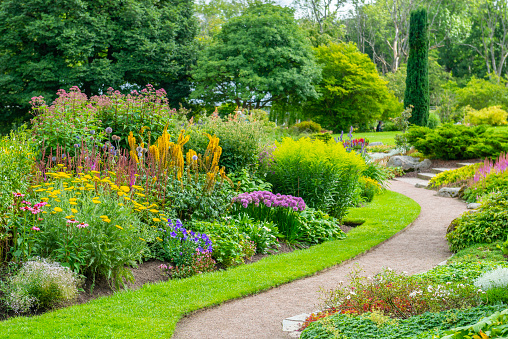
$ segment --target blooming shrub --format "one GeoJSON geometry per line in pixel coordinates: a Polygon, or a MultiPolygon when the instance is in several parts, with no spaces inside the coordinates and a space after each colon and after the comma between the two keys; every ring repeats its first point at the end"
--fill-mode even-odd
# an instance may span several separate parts
{"type": "Polygon", "coordinates": [[[271,221],[276,224],[279,231],[289,242],[295,241],[301,236],[300,223],[298,219],[298,211],[303,211],[306,206],[303,199],[287,195],[276,194],[266,191],[256,191],[249,193],[243,193],[237,196],[232,199],[234,211],[236,213],[245,213],[256,220],[263,221],[271,221]]]}
{"type": "Polygon", "coordinates": [[[202,251],[196,250],[196,252],[192,254],[191,258],[191,262],[187,265],[182,265],[174,267],[163,264],[159,265],[162,272],[168,275],[172,278],[176,279],[180,279],[185,278],[198,274],[214,271],[216,262],[212,258],[211,253],[207,250],[202,251]]]}
{"type": "Polygon", "coordinates": [[[484,290],[488,290],[499,287],[508,287],[508,267],[501,267],[501,266],[494,269],[484,273],[474,281],[474,285],[483,289],[484,290]]]}
{"type": "Polygon", "coordinates": [[[288,194],[300,197],[311,207],[320,209],[329,214],[340,219],[344,217],[348,208],[356,203],[356,192],[360,175],[365,167],[365,163],[361,156],[351,152],[347,152],[341,144],[331,141],[326,143],[319,140],[312,140],[308,138],[302,138],[297,141],[285,137],[282,142],[276,144],[276,148],[269,157],[265,158],[267,163],[262,166],[267,169],[267,181],[273,184],[273,191],[283,194],[288,194]]]}
{"type": "Polygon", "coordinates": [[[485,159],[484,163],[478,166],[474,174],[473,182],[464,193],[464,199],[469,202],[474,202],[486,194],[504,189],[508,189],[508,156],[506,153],[502,153],[494,162],[489,159],[485,159]]]}
{"type": "Polygon", "coordinates": [[[4,291],[7,305],[17,313],[23,313],[40,308],[49,308],[59,305],[61,302],[73,300],[78,294],[78,289],[80,282],[76,274],[68,268],[62,266],[58,263],[45,259],[35,258],[24,263],[20,270],[12,277],[8,281],[7,287],[4,291]]]}
{"type": "Polygon", "coordinates": [[[500,192],[496,192],[489,194],[483,198],[482,205],[475,213],[465,213],[460,217],[454,221],[455,225],[455,229],[446,235],[451,251],[456,251],[478,243],[490,243],[497,240],[504,240],[508,234],[508,189],[500,192]]]}
{"type": "Polygon", "coordinates": [[[377,311],[386,316],[404,319],[427,312],[481,305],[481,299],[479,295],[482,291],[472,285],[464,284],[438,284],[386,270],[371,279],[359,276],[359,270],[351,272],[351,286],[344,286],[341,282],[338,288],[327,293],[324,304],[327,309],[335,309],[342,313],[361,314],[368,312],[377,311]]]}

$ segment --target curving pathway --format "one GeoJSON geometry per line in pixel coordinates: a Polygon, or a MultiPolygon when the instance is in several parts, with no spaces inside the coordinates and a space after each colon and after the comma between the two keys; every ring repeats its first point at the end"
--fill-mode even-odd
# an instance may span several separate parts
{"type": "Polygon", "coordinates": [[[449,223],[466,210],[466,204],[456,199],[444,198],[435,196],[435,191],[421,189],[400,181],[391,181],[390,190],[406,195],[417,202],[421,207],[421,214],[412,225],[371,251],[348,262],[313,276],[286,284],[259,294],[228,302],[213,308],[197,312],[180,320],[176,328],[173,339],[206,339],[247,338],[266,339],[288,338],[288,334],[282,331],[282,319],[303,313],[310,313],[319,308],[319,288],[328,289],[335,288],[340,280],[347,281],[348,275],[354,265],[359,264],[367,275],[374,275],[380,272],[383,267],[389,267],[398,271],[405,271],[411,274],[423,272],[445,260],[451,255],[444,237],[449,223]]]}

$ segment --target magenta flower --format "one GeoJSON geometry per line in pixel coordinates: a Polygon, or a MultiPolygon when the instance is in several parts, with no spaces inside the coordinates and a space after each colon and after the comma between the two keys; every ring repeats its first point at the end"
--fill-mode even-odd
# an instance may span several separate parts
{"type": "Polygon", "coordinates": [[[85,228],[89,226],[89,224],[83,223],[84,222],[80,223],[77,225],[75,226],[78,228],[85,228]]]}
{"type": "Polygon", "coordinates": [[[35,226],[33,226],[32,229],[34,231],[40,231],[40,228],[39,228],[35,226]]]}

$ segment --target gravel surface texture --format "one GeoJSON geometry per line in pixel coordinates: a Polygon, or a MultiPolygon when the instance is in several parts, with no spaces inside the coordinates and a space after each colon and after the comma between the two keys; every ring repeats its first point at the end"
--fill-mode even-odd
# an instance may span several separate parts
{"type": "Polygon", "coordinates": [[[359,264],[367,275],[375,275],[385,267],[414,274],[426,271],[450,257],[450,253],[445,238],[446,230],[450,222],[466,210],[466,204],[456,199],[437,197],[435,191],[418,188],[400,181],[391,181],[390,190],[406,195],[417,202],[421,207],[421,214],[413,224],[393,237],[369,252],[341,265],[337,266],[311,277],[292,282],[259,294],[228,302],[213,308],[202,310],[181,319],[176,328],[173,338],[177,339],[208,338],[253,338],[266,339],[289,338],[288,334],[282,331],[282,320],[303,313],[310,313],[319,309],[320,289],[328,290],[336,287],[339,281],[348,281],[348,275],[354,266],[359,264]]]}

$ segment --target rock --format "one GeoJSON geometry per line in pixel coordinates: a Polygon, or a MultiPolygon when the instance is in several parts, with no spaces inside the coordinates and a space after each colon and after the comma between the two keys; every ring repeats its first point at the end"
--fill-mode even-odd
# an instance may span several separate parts
{"type": "Polygon", "coordinates": [[[437,194],[438,196],[443,197],[448,197],[452,198],[459,197],[462,195],[465,188],[464,186],[462,187],[444,187],[439,190],[437,194]]]}
{"type": "Polygon", "coordinates": [[[367,145],[369,146],[382,146],[383,144],[383,142],[372,142],[367,145]]]}
{"type": "Polygon", "coordinates": [[[393,156],[388,160],[387,166],[392,167],[402,167],[403,171],[424,170],[430,168],[432,163],[428,158],[421,162],[420,163],[419,159],[414,157],[397,155],[398,156],[393,156]]]}
{"type": "Polygon", "coordinates": [[[447,234],[453,232],[456,228],[458,224],[458,219],[460,218],[457,218],[453,220],[450,224],[447,229],[447,234]]]}
{"type": "Polygon", "coordinates": [[[426,188],[429,186],[426,184],[416,183],[415,186],[417,188],[426,188]]]}
{"type": "Polygon", "coordinates": [[[477,209],[482,205],[479,203],[469,203],[467,206],[468,209],[477,209]]]}

